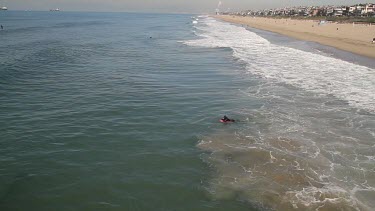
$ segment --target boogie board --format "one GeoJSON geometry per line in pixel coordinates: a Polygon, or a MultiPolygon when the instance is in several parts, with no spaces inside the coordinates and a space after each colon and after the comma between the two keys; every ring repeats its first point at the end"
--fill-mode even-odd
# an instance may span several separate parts
{"type": "Polygon", "coordinates": [[[220,119],[220,122],[224,123],[228,123],[235,122],[235,120],[231,119],[233,120],[229,120],[225,121],[222,119],[220,119]]]}

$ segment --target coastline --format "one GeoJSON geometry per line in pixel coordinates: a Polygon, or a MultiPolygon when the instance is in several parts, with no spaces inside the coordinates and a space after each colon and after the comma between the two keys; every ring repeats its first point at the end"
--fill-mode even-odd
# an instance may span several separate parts
{"type": "Polygon", "coordinates": [[[361,25],[330,23],[319,25],[319,21],[307,20],[277,19],[258,17],[247,17],[223,15],[217,15],[212,17],[231,23],[240,24],[263,30],[274,32],[301,40],[311,41],[360,55],[372,58],[375,58],[375,44],[372,44],[372,40],[375,36],[375,25],[361,25]]]}

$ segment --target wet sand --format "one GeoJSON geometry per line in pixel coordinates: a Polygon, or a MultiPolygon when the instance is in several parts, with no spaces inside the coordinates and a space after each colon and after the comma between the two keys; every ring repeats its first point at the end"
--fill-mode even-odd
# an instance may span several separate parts
{"type": "Polygon", "coordinates": [[[375,44],[372,43],[372,39],[375,38],[375,25],[354,24],[347,24],[331,23],[319,24],[319,21],[311,20],[274,19],[270,18],[254,17],[247,17],[235,16],[222,15],[214,17],[224,21],[239,24],[243,24],[251,27],[274,32],[292,37],[303,40],[311,41],[336,48],[372,58],[375,58],[375,44]]]}

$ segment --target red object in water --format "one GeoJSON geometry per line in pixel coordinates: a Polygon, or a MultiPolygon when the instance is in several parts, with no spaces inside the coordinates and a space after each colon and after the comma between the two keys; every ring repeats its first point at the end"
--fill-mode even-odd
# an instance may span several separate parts
{"type": "Polygon", "coordinates": [[[220,119],[220,122],[224,123],[235,122],[235,120],[230,119],[232,120],[228,120],[220,119]]]}

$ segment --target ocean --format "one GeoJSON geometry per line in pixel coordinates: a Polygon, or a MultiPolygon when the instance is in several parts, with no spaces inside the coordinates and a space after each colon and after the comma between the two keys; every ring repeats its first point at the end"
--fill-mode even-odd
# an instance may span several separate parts
{"type": "Polygon", "coordinates": [[[5,26],[0,35],[0,210],[227,210],[235,211],[248,210],[371,210],[375,204],[375,61],[314,43],[296,40],[268,32],[222,22],[206,16],[170,14],[53,12],[24,12],[8,11],[0,13],[0,24],[5,26]],[[225,124],[218,122],[223,115],[236,119],[235,123],[225,124]]]}

